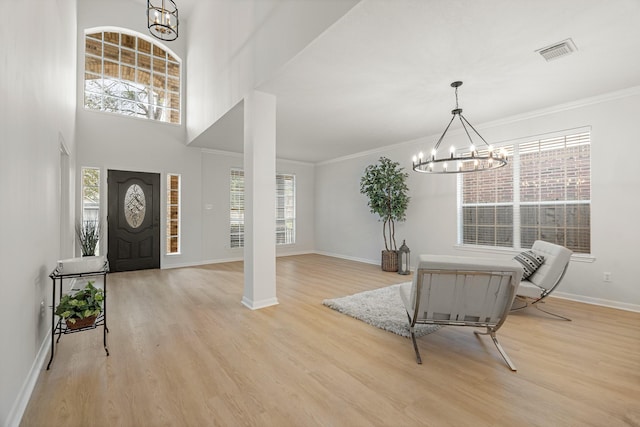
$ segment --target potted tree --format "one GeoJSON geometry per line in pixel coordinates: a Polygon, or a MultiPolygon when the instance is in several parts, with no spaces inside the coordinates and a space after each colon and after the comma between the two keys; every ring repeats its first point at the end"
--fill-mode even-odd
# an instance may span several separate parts
{"type": "Polygon", "coordinates": [[[94,286],[94,281],[88,281],[85,287],[74,293],[69,293],[63,296],[55,310],[55,314],[65,320],[66,324],[69,329],[77,329],[93,325],[102,311],[104,296],[104,290],[94,286]]]}
{"type": "Polygon", "coordinates": [[[383,236],[386,249],[382,251],[382,271],[398,271],[397,247],[395,239],[395,221],[404,221],[409,201],[407,182],[408,174],[400,167],[398,162],[394,162],[385,157],[380,157],[377,164],[369,165],[365,170],[360,182],[360,192],[368,197],[368,203],[371,213],[377,214],[383,223],[383,236]]]}

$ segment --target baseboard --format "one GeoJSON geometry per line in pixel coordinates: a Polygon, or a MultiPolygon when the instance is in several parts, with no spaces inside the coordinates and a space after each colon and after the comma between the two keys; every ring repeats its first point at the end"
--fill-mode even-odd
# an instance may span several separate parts
{"type": "Polygon", "coordinates": [[[573,294],[555,291],[550,297],[553,297],[563,299],[594,305],[607,307],[617,309],[634,312],[640,312],[640,305],[608,300],[599,298],[595,298],[573,294]]]}
{"type": "Polygon", "coordinates": [[[247,307],[252,310],[256,310],[276,305],[280,304],[279,303],[276,297],[270,298],[264,300],[258,301],[252,301],[246,297],[243,297],[241,303],[247,307]]]}
{"type": "Polygon", "coordinates": [[[196,267],[211,264],[215,264],[232,262],[243,261],[242,257],[237,258],[217,259],[199,261],[197,262],[191,262],[175,264],[167,265],[163,265],[160,269],[169,269],[189,267],[196,267]]]}
{"type": "Polygon", "coordinates": [[[353,261],[376,265],[381,265],[381,259],[375,260],[366,259],[338,254],[329,252],[319,251],[314,251],[313,253],[326,256],[343,259],[353,261]]]}
{"type": "Polygon", "coordinates": [[[39,375],[43,368],[51,346],[51,330],[48,331],[41,345],[37,355],[26,378],[13,406],[10,411],[5,425],[8,427],[19,427],[21,421],[38,379],[39,375]]]}
{"type": "MultiPolygon", "coordinates": [[[[164,265],[160,268],[164,269],[168,269],[190,267],[194,267],[211,264],[215,264],[233,262],[243,261],[245,259],[242,257],[232,257],[234,258],[212,259],[194,262],[183,263],[167,265],[164,265]]],[[[300,255],[311,254],[317,253],[309,250],[304,250],[300,251],[285,252],[278,254],[276,254],[276,258],[283,257],[300,255]]]]}

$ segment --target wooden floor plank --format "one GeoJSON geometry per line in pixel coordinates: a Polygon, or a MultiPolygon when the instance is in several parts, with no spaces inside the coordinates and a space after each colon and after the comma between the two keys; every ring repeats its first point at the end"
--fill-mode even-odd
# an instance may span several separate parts
{"type": "Polygon", "coordinates": [[[241,262],[175,269],[115,273],[108,276],[109,357],[105,357],[100,330],[63,336],[50,371],[42,371],[20,426],[515,426],[640,426],[640,314],[557,299],[550,299],[546,307],[574,319],[570,323],[532,309],[510,315],[497,337],[519,370],[511,373],[489,338],[474,336],[472,328],[446,327],[418,340],[424,363],[417,366],[410,340],[376,328],[323,306],[321,301],[411,280],[406,276],[383,272],[376,266],[319,255],[302,255],[277,258],[277,288],[279,305],[253,311],[242,306],[243,267],[241,262]]]}

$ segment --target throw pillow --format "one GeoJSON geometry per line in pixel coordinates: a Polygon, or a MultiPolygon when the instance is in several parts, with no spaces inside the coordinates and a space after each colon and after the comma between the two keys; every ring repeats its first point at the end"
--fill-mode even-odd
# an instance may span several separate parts
{"type": "Polygon", "coordinates": [[[522,277],[522,281],[526,279],[534,273],[544,262],[544,257],[531,251],[526,251],[519,254],[514,257],[515,260],[522,264],[524,272],[522,277]]]}

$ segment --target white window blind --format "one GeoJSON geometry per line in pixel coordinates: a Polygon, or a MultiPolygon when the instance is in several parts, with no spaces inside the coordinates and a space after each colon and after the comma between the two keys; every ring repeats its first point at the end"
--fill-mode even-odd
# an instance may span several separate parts
{"type": "Polygon", "coordinates": [[[244,247],[244,175],[242,170],[231,169],[230,200],[230,247],[233,248],[244,247]]]}
{"type": "MultiPolygon", "coordinates": [[[[289,174],[276,174],[276,222],[275,226],[276,238],[276,244],[280,245],[285,244],[291,244],[295,243],[295,214],[296,210],[295,203],[295,175],[289,174]]],[[[230,183],[230,248],[236,248],[244,247],[244,171],[232,168],[230,183]]]]}
{"type": "Polygon", "coordinates": [[[567,247],[577,253],[590,253],[590,176],[590,130],[583,131],[542,139],[524,141],[506,146],[509,156],[509,164],[502,168],[486,172],[464,174],[458,177],[458,195],[459,243],[467,245],[506,247],[517,249],[530,248],[535,240],[543,240],[567,247]]]}
{"type": "Polygon", "coordinates": [[[295,242],[295,175],[288,175],[280,174],[276,176],[276,244],[291,244],[295,242]]]}

